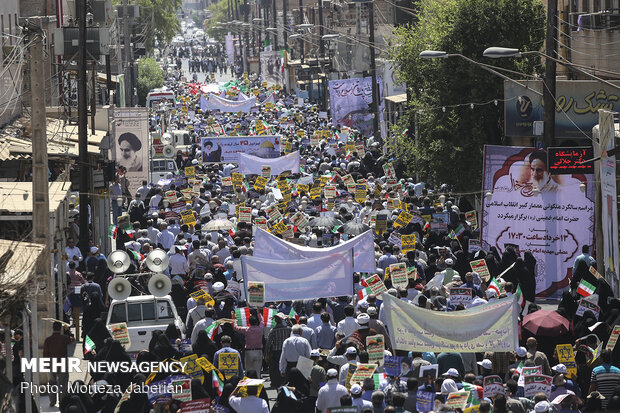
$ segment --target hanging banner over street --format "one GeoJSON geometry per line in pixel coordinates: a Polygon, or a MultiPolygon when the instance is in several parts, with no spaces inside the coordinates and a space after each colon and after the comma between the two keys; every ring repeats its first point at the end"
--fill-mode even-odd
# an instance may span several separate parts
{"type": "Polygon", "coordinates": [[[261,79],[270,86],[278,84],[284,84],[284,78],[282,70],[282,57],[280,51],[265,51],[260,53],[261,79]]]}
{"type": "Polygon", "coordinates": [[[253,255],[255,257],[284,260],[298,260],[323,257],[339,252],[348,251],[353,248],[353,267],[355,272],[369,272],[374,273],[376,268],[375,264],[374,249],[374,237],[370,230],[346,242],[333,247],[323,248],[316,248],[301,246],[285,241],[261,229],[257,229],[255,235],[255,247],[253,255]]]}
{"type": "Polygon", "coordinates": [[[244,255],[241,262],[244,281],[247,296],[248,284],[252,282],[265,282],[265,302],[312,299],[327,296],[344,296],[353,294],[353,278],[352,255],[351,249],[318,258],[295,260],[267,259],[244,255]]]}
{"type": "Polygon", "coordinates": [[[491,193],[490,199],[484,198],[481,224],[483,248],[496,247],[502,255],[508,245],[515,245],[521,253],[530,252],[536,258],[537,264],[535,273],[537,290],[536,295],[543,297],[559,297],[569,284],[573,264],[583,245],[593,245],[594,213],[593,175],[549,175],[546,152],[541,149],[522,147],[494,146],[486,145],[485,151],[483,193],[491,193]],[[585,191],[581,191],[581,183],[585,184],[585,191]]]}
{"type": "Polygon", "coordinates": [[[114,147],[114,159],[118,165],[127,168],[126,177],[129,182],[129,192],[133,196],[141,185],[143,180],[149,180],[148,176],[149,168],[149,159],[148,152],[149,148],[148,139],[148,108],[119,108],[114,110],[114,128],[115,132],[114,147]]]}
{"type": "Polygon", "coordinates": [[[243,153],[238,153],[238,172],[247,175],[253,174],[257,175],[261,175],[265,170],[269,170],[270,175],[277,176],[286,171],[291,171],[292,175],[299,173],[300,158],[299,151],[296,151],[284,156],[276,158],[267,159],[243,153]]]}
{"type": "Polygon", "coordinates": [[[242,101],[230,100],[221,97],[217,95],[212,93],[209,97],[206,108],[201,108],[201,110],[208,110],[213,111],[218,110],[222,112],[231,112],[235,113],[240,112],[248,113],[256,103],[256,96],[242,101]]]}
{"type": "Polygon", "coordinates": [[[388,294],[383,294],[386,318],[386,326],[389,332],[394,349],[408,351],[430,351],[439,352],[443,351],[454,352],[514,351],[518,346],[518,315],[520,309],[516,302],[516,297],[512,296],[487,304],[456,312],[438,312],[425,309],[407,303],[388,294]]]}
{"type": "MultiPolygon", "coordinates": [[[[328,82],[332,117],[334,125],[341,126],[346,126],[355,129],[359,129],[366,137],[373,136],[373,120],[369,105],[372,103],[372,77],[366,77],[360,78],[333,80],[328,82]]],[[[383,83],[381,77],[377,77],[377,82],[379,86],[379,99],[380,103],[379,107],[380,117],[384,110],[383,91],[383,83]]]]}
{"type": "Polygon", "coordinates": [[[201,143],[201,149],[204,163],[226,162],[239,163],[239,158],[238,153],[243,153],[262,158],[276,158],[280,156],[280,136],[264,136],[223,136],[202,138],[201,143]]]}

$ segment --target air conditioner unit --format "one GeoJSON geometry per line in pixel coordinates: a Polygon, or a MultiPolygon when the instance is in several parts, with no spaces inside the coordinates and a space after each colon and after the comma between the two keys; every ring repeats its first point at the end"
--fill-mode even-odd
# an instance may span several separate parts
{"type": "MultiPolygon", "coordinates": [[[[54,40],[55,38],[54,51],[55,55],[69,57],[76,55],[79,50],[79,32],[77,27],[65,27],[54,29],[54,40]]],[[[88,52],[93,58],[98,59],[101,55],[105,55],[109,54],[109,42],[110,44],[109,28],[94,27],[87,28],[86,39],[86,47],[88,52]]]]}

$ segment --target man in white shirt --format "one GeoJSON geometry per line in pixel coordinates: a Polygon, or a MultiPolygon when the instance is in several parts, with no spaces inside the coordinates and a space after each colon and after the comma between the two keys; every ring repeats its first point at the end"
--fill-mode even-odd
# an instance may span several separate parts
{"type": "Polygon", "coordinates": [[[312,329],[316,331],[316,327],[317,328],[322,325],[321,316],[322,311],[323,313],[323,307],[321,303],[317,301],[313,305],[313,312],[312,316],[308,317],[307,326],[312,329]]]}
{"type": "Polygon", "coordinates": [[[175,253],[170,258],[169,269],[170,267],[170,276],[173,277],[177,275],[181,276],[182,278],[186,276],[189,271],[189,267],[185,255],[181,251],[181,249],[177,246],[175,249],[175,253]]]}
{"type": "MultiPolygon", "coordinates": [[[[149,238],[151,246],[152,245],[156,245],[157,241],[157,237],[160,232],[157,228],[154,227],[153,221],[154,220],[150,219],[147,222],[147,237],[149,238]]],[[[155,220],[157,220],[156,217],[155,220]]]]}
{"type": "Polygon", "coordinates": [[[139,197],[140,201],[145,201],[146,197],[149,192],[151,188],[148,186],[148,182],[145,180],[142,181],[142,186],[138,188],[136,192],[139,197]]]}
{"type": "Polygon", "coordinates": [[[192,343],[196,342],[198,334],[200,331],[204,330],[211,325],[214,321],[213,317],[215,314],[215,310],[211,307],[206,307],[204,314],[204,318],[201,320],[195,323],[194,327],[191,334],[191,339],[192,343]]]}
{"type": "Polygon", "coordinates": [[[303,330],[301,326],[297,324],[292,327],[292,335],[283,342],[282,351],[279,362],[279,369],[282,376],[285,377],[287,372],[292,368],[296,366],[299,356],[310,357],[311,347],[310,343],[302,336],[303,330]]]}
{"type": "Polygon", "coordinates": [[[338,383],[338,372],[334,369],[329,369],[327,372],[327,383],[319,389],[316,405],[316,409],[323,413],[327,413],[328,408],[340,406],[340,398],[344,395],[348,394],[346,387],[338,383]]]}
{"type": "Polygon", "coordinates": [[[161,232],[157,235],[156,240],[156,244],[167,251],[173,246],[175,238],[173,234],[167,229],[167,223],[163,223],[161,227],[161,232]]]}
{"type": "Polygon", "coordinates": [[[169,226],[168,227],[168,231],[170,231],[176,239],[176,238],[180,232],[180,227],[176,221],[177,220],[171,220],[171,222],[169,226]]]}
{"type": "Polygon", "coordinates": [[[269,413],[269,408],[267,403],[264,399],[256,397],[258,386],[246,386],[248,396],[244,397],[230,396],[229,401],[230,407],[234,409],[234,411],[239,412],[266,413],[269,413]]]}
{"type": "Polygon", "coordinates": [[[356,318],[353,317],[354,313],[354,309],[352,305],[347,305],[344,309],[345,319],[341,320],[337,325],[337,331],[341,331],[346,335],[344,336],[349,336],[359,329],[359,325],[357,322],[356,318]]]}
{"type": "Polygon", "coordinates": [[[75,262],[77,268],[78,264],[83,258],[82,254],[78,247],[74,245],[74,238],[67,238],[67,245],[65,248],[65,253],[67,257],[66,270],[67,272],[69,268],[68,266],[71,261],[75,262]]]}

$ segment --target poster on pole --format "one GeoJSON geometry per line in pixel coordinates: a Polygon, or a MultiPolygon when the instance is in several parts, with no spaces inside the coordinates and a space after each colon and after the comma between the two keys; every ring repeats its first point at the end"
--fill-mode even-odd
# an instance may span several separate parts
{"type": "Polygon", "coordinates": [[[129,182],[129,192],[133,196],[141,185],[143,180],[149,180],[149,169],[148,112],[148,108],[118,108],[114,110],[114,147],[113,156],[118,166],[126,168],[126,177],[129,182]]]}
{"type": "Polygon", "coordinates": [[[268,86],[273,86],[277,84],[283,84],[284,82],[283,73],[281,69],[282,65],[282,59],[280,51],[265,51],[260,53],[260,63],[262,80],[267,83],[268,86]]]}
{"type": "Polygon", "coordinates": [[[485,250],[495,246],[502,255],[507,245],[515,245],[521,253],[531,253],[536,260],[535,276],[538,296],[557,298],[568,288],[575,258],[580,254],[582,245],[592,245],[594,233],[594,184],[592,175],[551,175],[548,171],[548,158],[545,150],[528,147],[514,147],[486,145],[485,149],[484,162],[483,192],[492,196],[483,198],[483,209],[481,219],[481,239],[485,250]]]}
{"type": "MultiPolygon", "coordinates": [[[[373,118],[369,106],[372,102],[372,77],[359,78],[334,80],[328,82],[332,116],[334,124],[338,126],[346,126],[351,128],[360,130],[364,136],[368,137],[373,135],[373,118]]],[[[382,97],[383,89],[383,83],[381,77],[377,76],[377,83],[379,86],[379,100],[380,102],[379,111],[382,115],[384,108],[384,102],[382,97]]]]}
{"type": "Polygon", "coordinates": [[[263,135],[261,136],[223,136],[202,138],[201,143],[201,149],[204,163],[215,163],[222,162],[239,163],[239,152],[263,158],[278,158],[280,155],[280,136],[263,135]]]}

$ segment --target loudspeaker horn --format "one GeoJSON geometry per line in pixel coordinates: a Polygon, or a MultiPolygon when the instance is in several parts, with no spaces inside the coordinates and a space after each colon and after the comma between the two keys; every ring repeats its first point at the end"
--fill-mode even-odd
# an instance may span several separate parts
{"type": "Polygon", "coordinates": [[[115,250],[108,256],[107,261],[108,268],[115,274],[120,274],[128,270],[131,263],[130,258],[126,252],[121,250],[115,250]]]}
{"type": "Polygon", "coordinates": [[[117,277],[110,282],[108,286],[108,293],[111,298],[117,300],[124,300],[131,295],[131,286],[130,282],[126,279],[122,277],[117,277]]]}
{"type": "Polygon", "coordinates": [[[165,145],[171,145],[173,142],[173,136],[169,133],[164,133],[161,138],[160,137],[162,143],[165,145]]]}
{"type": "Polygon", "coordinates": [[[151,277],[148,283],[148,289],[151,294],[156,297],[163,297],[169,294],[171,290],[172,284],[170,279],[166,275],[162,274],[156,274],[151,277]]]}
{"type": "Polygon", "coordinates": [[[163,154],[165,158],[172,158],[174,155],[174,147],[170,145],[166,145],[163,149],[163,154]]]}
{"type": "Polygon", "coordinates": [[[161,249],[155,249],[147,255],[146,260],[146,264],[150,271],[157,273],[161,273],[168,267],[170,259],[169,255],[165,251],[161,249]]]}

